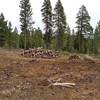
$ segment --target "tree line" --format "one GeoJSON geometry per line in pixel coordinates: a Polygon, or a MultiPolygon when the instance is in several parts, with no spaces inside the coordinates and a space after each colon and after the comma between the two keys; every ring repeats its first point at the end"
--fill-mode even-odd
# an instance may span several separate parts
{"type": "Polygon", "coordinates": [[[71,52],[86,53],[88,54],[93,53],[97,54],[100,53],[100,20],[97,24],[95,29],[94,30],[91,24],[90,25],[91,18],[85,6],[83,5],[80,7],[78,12],[76,16],[76,30],[73,29],[71,30],[69,25],[68,25],[66,16],[64,10],[64,8],[61,2],[61,0],[58,0],[55,5],[54,9],[52,8],[51,1],[49,0],[44,0],[44,1],[41,7],[42,21],[44,25],[44,31],[43,31],[39,28],[37,28],[37,29],[33,27],[34,22],[32,16],[33,14],[31,5],[30,0],[21,0],[20,3],[19,8],[20,6],[20,20],[21,26],[20,24],[21,32],[22,33],[18,33],[18,31],[16,27],[13,29],[11,23],[11,22],[6,21],[4,16],[3,13],[1,13],[0,18],[0,47],[13,48],[22,48],[27,49],[31,48],[42,47],[47,49],[51,49],[65,51],[71,52]]]}

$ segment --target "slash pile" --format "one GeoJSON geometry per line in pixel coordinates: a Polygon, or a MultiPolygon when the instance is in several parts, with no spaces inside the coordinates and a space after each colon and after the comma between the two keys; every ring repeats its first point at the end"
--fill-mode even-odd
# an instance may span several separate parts
{"type": "Polygon", "coordinates": [[[82,60],[80,56],[76,54],[69,56],[68,61],[74,63],[80,63],[82,60]]]}
{"type": "Polygon", "coordinates": [[[36,48],[32,49],[26,50],[21,53],[21,55],[25,57],[38,58],[43,58],[47,59],[56,58],[59,56],[58,52],[51,50],[39,48],[36,48]]]}

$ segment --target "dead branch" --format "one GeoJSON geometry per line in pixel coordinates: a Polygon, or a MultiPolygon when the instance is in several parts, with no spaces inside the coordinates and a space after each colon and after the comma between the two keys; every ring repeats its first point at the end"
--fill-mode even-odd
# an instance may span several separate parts
{"type": "Polygon", "coordinates": [[[57,83],[52,83],[48,86],[59,86],[68,87],[72,87],[76,85],[75,83],[63,83],[55,82],[57,83]]]}

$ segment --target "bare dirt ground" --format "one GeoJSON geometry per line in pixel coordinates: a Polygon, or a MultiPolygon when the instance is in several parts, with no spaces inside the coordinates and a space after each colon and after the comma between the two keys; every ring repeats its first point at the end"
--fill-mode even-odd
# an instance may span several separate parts
{"type": "Polygon", "coordinates": [[[62,56],[58,58],[54,59],[39,59],[25,58],[19,55],[19,51],[6,50],[0,49],[0,100],[100,100],[100,61],[98,58],[97,60],[93,59],[92,60],[85,58],[82,54],[82,59],[79,58],[75,59],[69,58],[68,60],[68,56],[62,56]],[[49,84],[48,80],[54,81],[59,80],[62,82],[71,82],[76,84],[74,87],[70,88],[59,86],[49,86],[50,82],[49,84]]]}

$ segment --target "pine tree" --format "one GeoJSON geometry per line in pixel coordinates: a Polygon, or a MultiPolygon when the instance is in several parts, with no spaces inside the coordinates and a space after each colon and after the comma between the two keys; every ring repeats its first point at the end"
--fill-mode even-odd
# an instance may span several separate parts
{"type": "MultiPolygon", "coordinates": [[[[31,5],[29,0],[21,0],[20,2],[20,6],[19,7],[21,8],[20,15],[21,29],[22,32],[21,33],[22,35],[20,36],[23,36],[21,39],[24,39],[24,45],[24,49],[28,49],[29,47],[28,46],[29,42],[30,32],[29,30],[32,24],[32,10],[31,5]]],[[[23,40],[20,40],[22,41],[23,41],[23,40]]]]}
{"type": "Polygon", "coordinates": [[[41,11],[42,13],[43,19],[42,20],[45,26],[44,31],[45,29],[44,39],[46,46],[46,48],[50,48],[52,36],[52,8],[50,0],[44,0],[41,11]]]}
{"type": "Polygon", "coordinates": [[[19,36],[19,46],[20,48],[24,48],[25,50],[25,44],[24,41],[25,43],[24,39],[25,41],[24,35],[25,34],[21,32],[19,36]]]}
{"type": "Polygon", "coordinates": [[[75,52],[74,43],[75,45],[75,36],[76,38],[75,34],[76,34],[74,29],[72,29],[71,40],[71,44],[70,42],[71,46],[71,52],[75,52]]]}
{"type": "MultiPolygon", "coordinates": [[[[76,25],[77,23],[77,27],[75,28],[77,28],[76,37],[76,42],[75,40],[76,44],[75,42],[75,47],[78,51],[83,53],[88,51],[86,50],[84,50],[84,46],[86,45],[86,41],[85,43],[84,38],[88,38],[89,34],[90,36],[91,28],[90,21],[90,17],[86,8],[83,4],[81,8],[80,8],[76,18],[77,18],[76,25]]],[[[87,47],[86,48],[87,50],[87,47]]]]}
{"type": "Polygon", "coordinates": [[[97,24],[95,31],[94,38],[94,53],[96,54],[100,53],[100,20],[97,24]]]}
{"type": "Polygon", "coordinates": [[[40,28],[36,29],[33,29],[32,33],[31,34],[31,41],[32,45],[31,43],[32,49],[34,47],[38,48],[36,47],[43,47],[43,37],[42,32],[40,28]]]}
{"type": "Polygon", "coordinates": [[[75,35],[74,28],[71,33],[71,31],[69,26],[68,25],[67,32],[68,32],[67,37],[67,51],[70,52],[74,52],[74,45],[75,35]]]}
{"type": "Polygon", "coordinates": [[[54,22],[54,27],[56,35],[56,48],[59,49],[63,49],[64,39],[64,35],[66,32],[66,25],[67,27],[65,12],[64,14],[64,9],[60,0],[58,0],[55,6],[54,11],[54,18],[53,16],[54,22]]]}
{"type": "Polygon", "coordinates": [[[1,47],[5,46],[7,39],[7,32],[8,30],[7,21],[5,21],[5,18],[2,12],[0,15],[0,45],[1,47]]]}
{"type": "Polygon", "coordinates": [[[8,27],[7,38],[7,44],[9,48],[11,48],[13,43],[12,44],[13,40],[13,38],[12,34],[13,36],[12,31],[12,26],[11,22],[8,23],[8,27]]]}
{"type": "Polygon", "coordinates": [[[67,39],[67,44],[66,45],[67,51],[70,51],[71,49],[71,30],[69,26],[67,28],[67,37],[66,41],[67,39]]]}
{"type": "Polygon", "coordinates": [[[88,52],[85,53],[90,53],[88,54],[93,53],[94,53],[94,37],[93,28],[94,27],[90,26],[90,31],[89,35],[87,39],[88,40],[88,44],[87,49],[88,47],[88,52]]]}
{"type": "Polygon", "coordinates": [[[19,48],[19,36],[17,27],[15,27],[13,33],[13,45],[11,45],[15,48],[19,48]]]}

